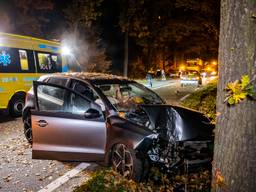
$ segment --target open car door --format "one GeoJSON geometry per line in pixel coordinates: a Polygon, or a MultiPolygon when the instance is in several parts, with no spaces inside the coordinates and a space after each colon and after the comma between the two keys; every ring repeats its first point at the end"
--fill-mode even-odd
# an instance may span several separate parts
{"type": "Polygon", "coordinates": [[[70,161],[103,161],[105,152],[106,138],[106,124],[100,106],[99,106],[85,96],[68,88],[57,85],[35,81],[33,85],[36,105],[34,110],[31,111],[32,129],[33,137],[32,158],[41,159],[50,159],[70,161]]]}

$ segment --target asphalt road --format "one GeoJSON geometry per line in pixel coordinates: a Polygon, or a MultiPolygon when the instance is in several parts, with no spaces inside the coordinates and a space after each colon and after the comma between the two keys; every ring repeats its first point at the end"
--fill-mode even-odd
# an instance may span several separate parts
{"type": "MultiPolygon", "coordinates": [[[[22,191],[24,192],[37,191],[44,187],[78,165],[80,163],[74,162],[75,163],[62,162],[51,160],[31,160],[31,145],[28,144],[23,134],[23,126],[21,118],[14,119],[6,115],[0,114],[0,191],[7,192],[15,192],[22,191]]],[[[194,87],[181,88],[177,81],[171,80],[173,81],[159,81],[153,82],[153,86],[152,89],[156,92],[170,104],[178,105],[180,98],[194,91],[194,87]]],[[[81,183],[96,166],[95,164],[91,164],[90,168],[78,174],[63,185],[54,191],[72,191],[73,187],[81,183]]]]}

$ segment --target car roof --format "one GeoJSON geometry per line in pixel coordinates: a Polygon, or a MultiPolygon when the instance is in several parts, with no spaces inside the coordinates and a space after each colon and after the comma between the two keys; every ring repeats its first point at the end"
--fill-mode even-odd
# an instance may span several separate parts
{"type": "Polygon", "coordinates": [[[71,72],[67,73],[54,73],[46,76],[49,77],[63,77],[79,79],[89,81],[94,83],[99,82],[105,82],[103,81],[112,82],[118,82],[125,81],[123,82],[132,81],[127,78],[120,76],[110,74],[102,73],[98,73],[80,72],[71,72]]]}

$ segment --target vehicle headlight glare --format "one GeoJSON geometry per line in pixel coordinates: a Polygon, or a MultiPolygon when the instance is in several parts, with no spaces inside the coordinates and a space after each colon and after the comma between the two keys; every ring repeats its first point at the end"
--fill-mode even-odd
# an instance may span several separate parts
{"type": "Polygon", "coordinates": [[[61,50],[63,55],[71,55],[72,53],[71,49],[69,47],[65,46],[63,46],[61,50]]]}

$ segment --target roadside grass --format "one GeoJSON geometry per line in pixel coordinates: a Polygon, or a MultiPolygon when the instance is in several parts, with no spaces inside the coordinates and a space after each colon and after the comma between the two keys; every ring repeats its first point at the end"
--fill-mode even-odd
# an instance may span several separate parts
{"type": "Polygon", "coordinates": [[[182,106],[196,110],[201,112],[211,119],[214,123],[216,119],[216,104],[217,86],[217,82],[211,82],[211,83],[200,89],[196,91],[189,96],[184,100],[181,103],[182,106]]]}
{"type": "Polygon", "coordinates": [[[92,174],[92,177],[83,184],[75,189],[74,192],[152,192],[156,191],[163,192],[182,192],[185,188],[191,192],[195,191],[196,192],[206,192],[210,191],[211,181],[211,175],[209,171],[203,171],[187,175],[178,175],[171,177],[169,177],[159,171],[153,170],[150,171],[149,179],[141,183],[137,183],[132,180],[125,179],[119,174],[111,169],[101,169],[92,174]]]}

